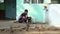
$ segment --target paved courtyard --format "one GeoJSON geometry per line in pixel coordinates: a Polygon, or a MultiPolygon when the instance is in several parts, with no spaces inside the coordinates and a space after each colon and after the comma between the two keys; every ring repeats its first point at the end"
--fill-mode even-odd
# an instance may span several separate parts
{"type": "Polygon", "coordinates": [[[20,24],[22,23],[14,23],[15,20],[0,20],[0,34],[60,34],[60,28],[55,29],[57,28],[53,27],[51,27],[45,24],[46,25],[41,26],[41,24],[30,24],[30,28],[29,26],[28,31],[26,31],[27,29],[27,27],[25,23],[23,24],[24,23],[20,24]],[[49,27],[50,27],[50,28],[49,29],[49,27]]]}

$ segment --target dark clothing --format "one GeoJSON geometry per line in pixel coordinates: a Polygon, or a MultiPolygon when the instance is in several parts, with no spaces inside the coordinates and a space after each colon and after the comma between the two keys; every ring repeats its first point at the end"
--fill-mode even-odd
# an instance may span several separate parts
{"type": "Polygon", "coordinates": [[[26,22],[27,20],[27,14],[26,13],[22,13],[20,16],[18,21],[21,22],[26,22]]]}
{"type": "Polygon", "coordinates": [[[22,13],[21,16],[26,16],[27,14],[26,13],[22,13]]]}

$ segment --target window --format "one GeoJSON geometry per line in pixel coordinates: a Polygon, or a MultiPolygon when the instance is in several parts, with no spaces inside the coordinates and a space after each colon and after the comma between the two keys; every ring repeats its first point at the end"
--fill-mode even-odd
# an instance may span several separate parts
{"type": "Polygon", "coordinates": [[[38,3],[43,3],[43,0],[38,0],[38,3]]]}
{"type": "Polygon", "coordinates": [[[54,4],[60,4],[60,0],[52,0],[50,1],[54,4]]]}
{"type": "Polygon", "coordinates": [[[31,4],[35,4],[39,3],[37,4],[43,3],[43,0],[24,0],[24,3],[26,3],[30,4],[31,1],[31,4]]]}
{"type": "Polygon", "coordinates": [[[31,0],[24,0],[24,3],[28,3],[29,5],[30,1],[31,0]]]}
{"type": "Polygon", "coordinates": [[[37,3],[37,0],[32,0],[31,2],[33,3],[31,4],[36,3],[37,3]]]}

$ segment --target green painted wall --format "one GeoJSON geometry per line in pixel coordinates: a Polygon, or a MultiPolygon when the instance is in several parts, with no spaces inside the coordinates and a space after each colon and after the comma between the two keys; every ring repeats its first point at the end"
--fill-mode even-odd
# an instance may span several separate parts
{"type": "Polygon", "coordinates": [[[28,9],[29,13],[28,11],[28,16],[31,16],[33,18],[33,22],[35,20],[39,22],[43,22],[45,19],[43,18],[45,18],[44,14],[44,3],[46,3],[48,3],[52,0],[47,0],[49,1],[45,0],[42,2],[45,2],[41,4],[31,4],[33,3],[28,4],[24,4],[24,0],[19,0],[15,1],[17,2],[17,7],[15,8],[17,8],[16,12],[17,10],[16,14],[17,13],[16,17],[17,21],[21,13],[23,13],[25,9],[28,9]]]}

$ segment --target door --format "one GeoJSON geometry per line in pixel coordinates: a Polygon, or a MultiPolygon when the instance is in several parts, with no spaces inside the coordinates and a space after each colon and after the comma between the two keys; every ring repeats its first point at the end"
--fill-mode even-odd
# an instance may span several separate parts
{"type": "Polygon", "coordinates": [[[5,10],[0,10],[0,20],[5,19],[5,10]]]}

